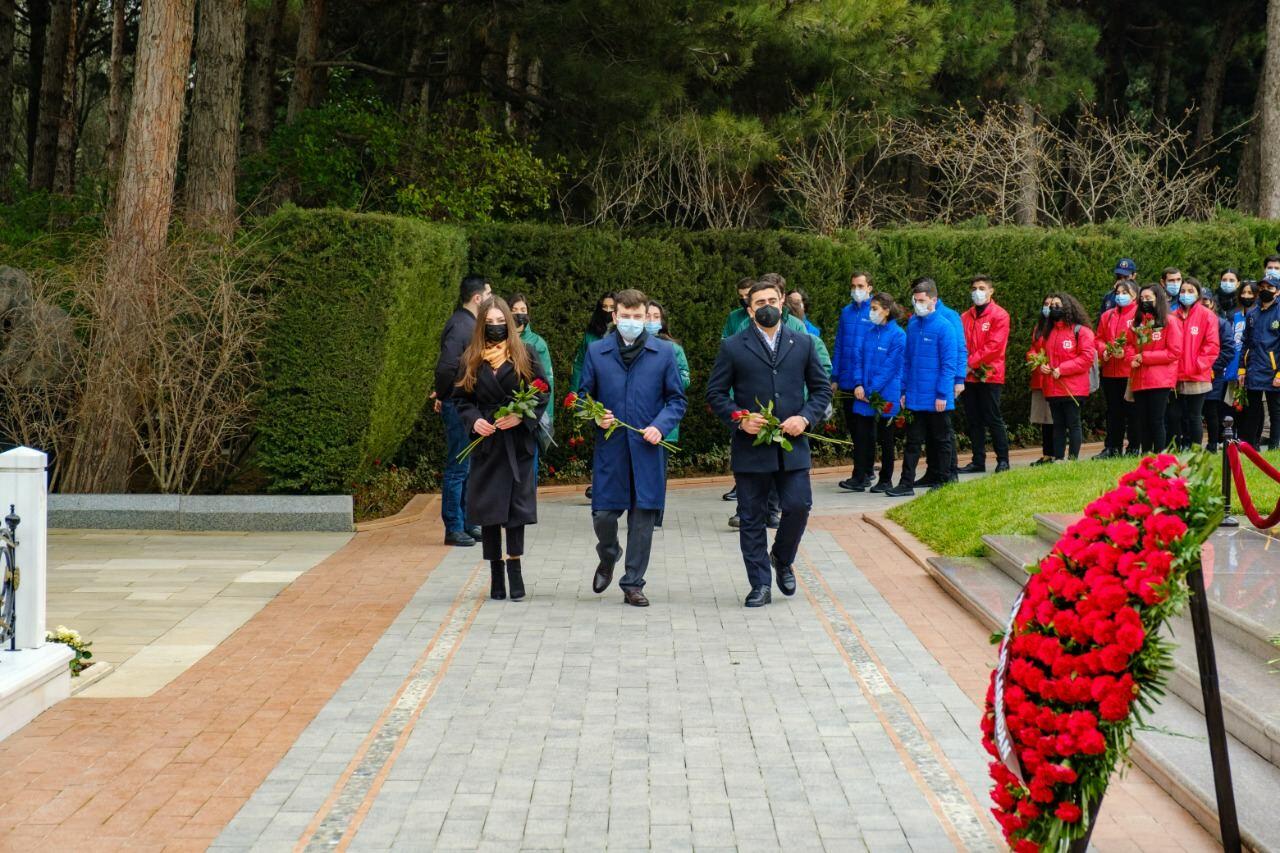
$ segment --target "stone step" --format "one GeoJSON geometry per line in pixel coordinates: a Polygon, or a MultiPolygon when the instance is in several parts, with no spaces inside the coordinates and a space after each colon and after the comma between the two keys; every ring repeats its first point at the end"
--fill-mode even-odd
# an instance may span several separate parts
{"type": "MultiPolygon", "coordinates": [[[[1163,731],[1138,731],[1135,736],[1132,758],[1213,834],[1218,835],[1216,802],[1203,714],[1172,690],[1164,697],[1146,725],[1163,731]]],[[[1274,791],[1280,790],[1280,768],[1236,737],[1228,733],[1228,746],[1241,832],[1247,844],[1257,851],[1280,851],[1280,809],[1276,809],[1274,791]]],[[[932,557],[926,563],[932,577],[991,630],[1003,630],[1020,584],[993,563],[976,558],[932,557]]]]}
{"type": "MultiPolygon", "coordinates": [[[[1271,639],[1280,633],[1280,541],[1251,527],[1222,528],[1211,537],[1215,557],[1213,571],[1205,575],[1215,635],[1229,640],[1257,657],[1268,660],[1278,656],[1271,639]]],[[[1037,536],[1045,542],[1045,551],[1079,516],[1060,514],[1036,514],[1037,536]]]]}
{"type": "MultiPolygon", "coordinates": [[[[1273,668],[1268,662],[1280,652],[1271,645],[1252,643],[1241,646],[1234,640],[1238,635],[1225,622],[1227,610],[1211,601],[1211,619],[1225,722],[1229,732],[1273,764],[1280,765],[1280,681],[1269,672],[1273,668]]],[[[1174,653],[1175,666],[1170,679],[1170,689],[1185,701],[1203,711],[1202,689],[1190,615],[1185,613],[1169,621],[1169,633],[1178,646],[1174,653]]],[[[1042,538],[1017,535],[988,535],[983,537],[991,563],[1020,585],[1026,580],[1025,565],[1037,563],[1051,546],[1042,538]]]]}

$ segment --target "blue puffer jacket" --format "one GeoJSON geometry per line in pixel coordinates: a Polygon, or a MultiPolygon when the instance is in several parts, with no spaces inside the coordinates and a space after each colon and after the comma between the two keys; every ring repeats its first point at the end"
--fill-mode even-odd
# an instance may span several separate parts
{"type": "Polygon", "coordinates": [[[1213,375],[1212,388],[1206,399],[1220,401],[1224,399],[1226,384],[1237,379],[1244,328],[1244,313],[1236,310],[1231,320],[1218,316],[1219,326],[1220,353],[1213,366],[1213,375]]]}
{"type": "Polygon", "coordinates": [[[868,402],[856,401],[852,407],[855,414],[867,416],[893,416],[898,413],[902,387],[906,340],[906,332],[894,322],[887,322],[878,326],[873,325],[863,338],[859,374],[854,380],[854,386],[862,385],[868,400],[874,392],[894,405],[890,413],[876,412],[868,402]]]}
{"type": "Polygon", "coordinates": [[[831,377],[840,389],[851,391],[855,388],[858,364],[862,351],[862,340],[873,326],[869,318],[871,300],[869,299],[860,304],[851,302],[842,309],[838,325],[832,359],[831,377]]]}
{"type": "Polygon", "coordinates": [[[1273,378],[1280,373],[1280,300],[1275,300],[1265,312],[1260,306],[1255,306],[1246,315],[1246,325],[1243,342],[1243,367],[1246,371],[1246,389],[1252,391],[1271,391],[1276,390],[1272,383],[1273,378]]]}
{"type": "Polygon", "coordinates": [[[968,364],[968,353],[963,330],[963,324],[960,314],[944,304],[939,296],[935,313],[942,315],[953,327],[955,331],[958,350],[957,355],[957,374],[954,379],[954,384],[963,384],[966,379],[968,364]]]}
{"type": "Polygon", "coordinates": [[[923,317],[914,316],[909,320],[906,333],[904,376],[904,393],[907,409],[914,411],[935,411],[935,400],[945,400],[947,410],[954,410],[954,389],[957,373],[963,374],[964,365],[960,364],[959,353],[962,348],[955,340],[960,334],[944,315],[935,311],[923,317]]]}

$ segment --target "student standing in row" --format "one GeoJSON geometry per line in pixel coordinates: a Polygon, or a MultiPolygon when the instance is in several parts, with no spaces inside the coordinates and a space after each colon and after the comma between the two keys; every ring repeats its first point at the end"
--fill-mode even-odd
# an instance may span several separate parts
{"type": "Polygon", "coordinates": [[[911,421],[908,425],[902,472],[898,486],[882,493],[888,497],[914,496],[915,473],[922,450],[939,478],[936,485],[943,485],[954,480],[949,468],[953,454],[949,417],[955,406],[955,384],[961,347],[956,340],[960,333],[948,319],[937,311],[938,295],[933,280],[925,279],[917,282],[912,289],[913,316],[908,320],[903,370],[904,392],[900,403],[911,412],[911,421]]]}
{"type": "Polygon", "coordinates": [[[1178,306],[1175,312],[1183,331],[1182,350],[1179,360],[1176,391],[1171,420],[1177,431],[1176,439],[1178,448],[1184,451],[1200,446],[1203,429],[1202,420],[1205,397],[1212,390],[1213,370],[1221,350],[1217,314],[1202,304],[1199,282],[1190,276],[1182,285],[1178,297],[1178,306]]]}
{"type": "Polygon", "coordinates": [[[850,478],[839,482],[838,487],[851,491],[863,491],[870,485],[872,468],[860,466],[859,462],[874,458],[874,448],[861,448],[860,442],[865,436],[865,430],[860,431],[854,410],[856,385],[860,372],[860,361],[864,354],[863,340],[873,327],[870,317],[872,292],[870,274],[856,270],[850,277],[850,301],[841,311],[835,339],[832,362],[832,391],[842,393],[841,406],[844,412],[847,430],[853,445],[854,466],[850,478]]]}
{"type": "Polygon", "coordinates": [[[970,291],[973,306],[961,316],[968,359],[963,401],[973,455],[969,464],[960,469],[960,473],[976,473],[986,471],[986,433],[990,431],[996,459],[996,473],[1009,470],[1009,451],[1006,427],[1000,409],[1000,402],[1005,376],[1006,349],[1010,330],[1009,314],[994,301],[994,286],[990,276],[978,275],[971,280],[970,291]]]}
{"type": "Polygon", "coordinates": [[[1177,374],[1183,339],[1180,321],[1169,311],[1165,288],[1156,284],[1146,284],[1139,289],[1139,316],[1128,333],[1128,356],[1131,368],[1130,388],[1133,399],[1133,438],[1142,453],[1163,452],[1167,446],[1165,415],[1170,396],[1177,383],[1177,374]]]}
{"type": "Polygon", "coordinates": [[[1247,391],[1248,401],[1242,424],[1241,437],[1256,447],[1261,445],[1265,402],[1271,425],[1269,449],[1280,449],[1280,368],[1280,301],[1276,298],[1277,286],[1280,281],[1280,257],[1268,257],[1266,277],[1257,282],[1257,305],[1245,315],[1244,354],[1239,373],[1247,391]]]}
{"type": "Polygon", "coordinates": [[[862,354],[859,360],[859,375],[855,382],[855,400],[852,410],[856,438],[854,446],[855,465],[868,472],[872,471],[877,444],[880,451],[879,481],[869,489],[875,494],[891,490],[895,461],[895,419],[901,410],[902,378],[905,356],[906,334],[897,322],[902,312],[888,293],[880,293],[868,300],[871,329],[862,337],[862,354]],[[870,401],[877,397],[885,401],[879,410],[873,408],[870,401]],[[883,405],[889,405],[887,413],[883,405]]]}
{"type": "MultiPolygon", "coordinates": [[[[1039,425],[1042,439],[1042,456],[1030,464],[1033,466],[1055,462],[1054,451],[1053,417],[1044,389],[1046,378],[1044,374],[1037,369],[1029,372],[1030,404],[1030,420],[1033,425],[1039,425]]],[[[1039,311],[1039,315],[1032,330],[1032,340],[1029,354],[1045,350],[1048,336],[1053,324],[1049,319],[1051,308],[1051,296],[1046,296],[1039,311]]]]}
{"type": "Polygon", "coordinates": [[[1126,399],[1126,392],[1132,368],[1124,351],[1127,335],[1137,315],[1136,288],[1128,278],[1116,280],[1112,295],[1113,307],[1105,311],[1099,320],[1095,337],[1095,344],[1101,367],[1101,384],[1106,406],[1106,429],[1104,449],[1092,458],[1103,459],[1121,456],[1125,451],[1125,432],[1130,431],[1130,445],[1136,449],[1129,422],[1131,405],[1126,399]]]}
{"type": "Polygon", "coordinates": [[[1227,301],[1223,304],[1221,290],[1218,299],[1208,288],[1201,290],[1201,303],[1215,315],[1219,330],[1220,352],[1213,366],[1212,388],[1205,398],[1204,418],[1208,431],[1208,450],[1216,453],[1221,440],[1222,420],[1229,412],[1224,403],[1228,381],[1234,380],[1239,359],[1239,344],[1243,336],[1243,315],[1240,315],[1238,338],[1233,318],[1240,312],[1235,311],[1233,295],[1236,287],[1232,286],[1231,290],[1225,297],[1227,301]]]}
{"type": "MultiPolygon", "coordinates": [[[[489,560],[491,571],[490,598],[505,599],[509,590],[511,600],[520,601],[525,595],[521,564],[525,527],[537,523],[535,463],[538,422],[526,422],[515,413],[496,418],[495,411],[510,402],[516,392],[545,378],[540,361],[523,345],[506,301],[496,298],[482,304],[472,339],[463,355],[453,397],[468,435],[485,438],[471,454],[467,496],[467,517],[480,526],[484,560],[489,560]],[[505,560],[502,531],[506,532],[505,560]]],[[[546,391],[538,395],[537,413],[540,417],[550,398],[546,391]]]]}
{"type": "Polygon", "coordinates": [[[1089,373],[1095,357],[1095,344],[1087,313],[1075,297],[1065,293],[1050,295],[1047,302],[1049,308],[1047,333],[1037,344],[1047,356],[1047,362],[1038,368],[1042,376],[1042,388],[1053,416],[1053,460],[1077,460],[1082,440],[1080,404],[1089,394],[1089,373]]]}

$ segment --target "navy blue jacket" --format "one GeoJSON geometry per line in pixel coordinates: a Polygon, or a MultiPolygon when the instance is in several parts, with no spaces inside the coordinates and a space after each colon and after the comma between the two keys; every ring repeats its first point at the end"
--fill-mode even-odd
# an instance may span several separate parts
{"type": "MultiPolygon", "coordinates": [[[[1219,315],[1218,319],[1220,347],[1220,353],[1213,366],[1212,388],[1205,399],[1222,401],[1225,396],[1225,389],[1227,382],[1236,380],[1239,356],[1237,345],[1235,322],[1219,315]]],[[[1233,312],[1233,318],[1239,318],[1241,336],[1243,332],[1243,318],[1240,312],[1233,312]]]]}
{"type": "MultiPolygon", "coordinates": [[[[577,391],[586,393],[609,409],[617,419],[641,430],[653,425],[665,436],[677,427],[685,412],[687,403],[673,343],[646,335],[642,350],[628,370],[620,357],[618,334],[611,331],[603,338],[588,345],[577,391]]],[[[667,451],[660,446],[648,444],[639,433],[619,426],[606,441],[605,431],[595,426],[596,433],[592,469],[592,510],[663,509],[665,501],[667,451]]]]}
{"type": "Polygon", "coordinates": [[[1273,391],[1277,390],[1272,384],[1273,378],[1280,373],[1280,299],[1276,299],[1266,311],[1257,305],[1247,313],[1243,347],[1243,360],[1242,367],[1246,372],[1246,389],[1252,391],[1273,391]]]}
{"type": "Polygon", "coordinates": [[[945,400],[947,410],[955,409],[954,390],[957,369],[963,376],[964,366],[957,368],[961,347],[957,346],[955,338],[961,335],[948,319],[937,310],[922,317],[913,315],[907,325],[903,393],[906,399],[906,408],[913,411],[935,412],[935,400],[945,400]]]}
{"type": "Polygon", "coordinates": [[[812,336],[783,327],[778,333],[776,362],[754,324],[743,331],[723,340],[707,383],[706,399],[714,414],[732,428],[731,465],[733,472],[761,473],[811,468],[811,457],[808,439],[801,436],[790,439],[793,449],[788,453],[775,444],[754,446],[755,437],[739,428],[731,416],[738,410],[759,411],[773,401],[773,414],[781,421],[797,414],[809,421],[809,432],[818,430],[832,397],[829,373],[822,365],[812,336]]]}

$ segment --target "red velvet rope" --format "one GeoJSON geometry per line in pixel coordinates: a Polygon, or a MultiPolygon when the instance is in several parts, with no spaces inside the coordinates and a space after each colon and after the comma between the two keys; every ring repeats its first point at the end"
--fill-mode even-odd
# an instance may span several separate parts
{"type": "Polygon", "coordinates": [[[1280,482],[1280,472],[1246,442],[1235,442],[1226,444],[1227,455],[1238,497],[1247,517],[1257,528],[1268,529],[1280,522],[1280,501],[1272,513],[1264,518],[1257,512],[1247,488],[1247,483],[1238,457],[1241,451],[1261,470],[1274,480],[1280,482]]]}

